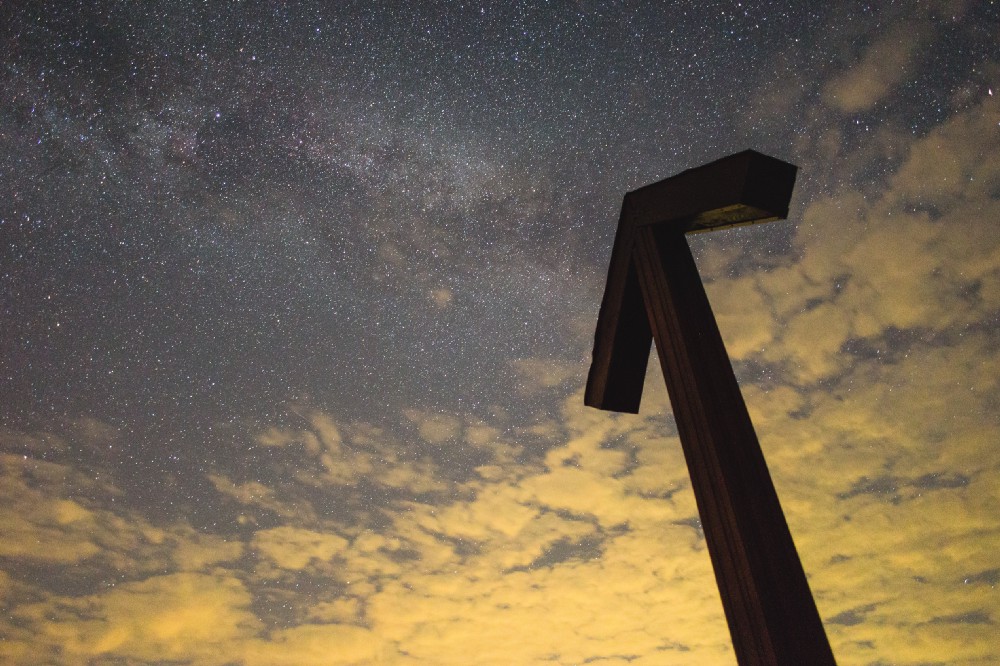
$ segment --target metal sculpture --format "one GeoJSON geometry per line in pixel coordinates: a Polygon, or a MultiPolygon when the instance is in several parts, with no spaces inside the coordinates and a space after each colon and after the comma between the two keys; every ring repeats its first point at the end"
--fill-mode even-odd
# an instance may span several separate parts
{"type": "Polygon", "coordinates": [[[753,151],[744,151],[625,194],[598,322],[585,403],[599,409],[637,413],[652,339],[656,345],[739,665],[835,666],[834,658],[700,277],[684,234],[786,218],[797,167],[753,151]]]}

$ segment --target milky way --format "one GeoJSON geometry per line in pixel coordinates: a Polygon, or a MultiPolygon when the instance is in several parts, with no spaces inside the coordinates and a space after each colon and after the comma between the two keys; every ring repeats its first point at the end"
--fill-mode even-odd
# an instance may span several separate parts
{"type": "Polygon", "coordinates": [[[691,239],[840,664],[989,664],[1000,659],[988,636],[999,618],[997,540],[1000,341],[1000,167],[1000,9],[995,2],[579,2],[202,3],[14,2],[0,7],[0,395],[4,546],[0,547],[1,654],[13,663],[541,663],[733,663],[665,393],[649,390],[639,417],[617,417],[582,408],[582,390],[621,197],[628,190],[750,147],[801,167],[789,221],[691,239]]]}

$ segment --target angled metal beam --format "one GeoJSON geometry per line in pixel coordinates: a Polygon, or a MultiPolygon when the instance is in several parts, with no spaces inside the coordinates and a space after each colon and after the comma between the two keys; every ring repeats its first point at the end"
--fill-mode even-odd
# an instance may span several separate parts
{"type": "Polygon", "coordinates": [[[633,413],[638,412],[651,342],[651,335],[638,289],[632,256],[637,228],[650,225],[665,226],[687,233],[769,221],[786,218],[797,167],[754,151],[748,150],[684,172],[672,177],[627,193],[624,199],[596,331],[593,358],[586,389],[585,404],[600,409],[633,413]]]}
{"type": "Polygon", "coordinates": [[[793,165],[748,150],[632,192],[625,197],[595,339],[594,355],[585,402],[601,409],[637,412],[651,339],[655,341],[737,658],[741,666],[835,666],[835,661],[708,300],[684,235],[691,232],[785,218],[797,169],[793,165]]]}

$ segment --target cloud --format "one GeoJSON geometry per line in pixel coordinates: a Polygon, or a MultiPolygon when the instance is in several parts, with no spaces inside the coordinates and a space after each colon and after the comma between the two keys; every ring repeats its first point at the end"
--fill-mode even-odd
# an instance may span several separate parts
{"type": "MultiPolygon", "coordinates": [[[[725,626],[699,534],[680,522],[693,514],[693,499],[644,497],[631,488],[629,453],[605,446],[650,425],[641,417],[623,418],[577,408],[575,399],[567,404],[565,416],[577,437],[547,453],[544,466],[515,481],[469,481],[472,498],[443,506],[414,505],[395,519],[393,530],[420,556],[407,563],[397,581],[387,581],[366,603],[367,624],[377,633],[398,644],[409,656],[437,663],[457,663],[455,654],[476,654],[479,663],[531,663],[548,657],[564,664],[592,660],[661,659],[648,656],[669,654],[673,663],[694,663],[712,653],[721,659],[732,654],[725,637],[725,626]],[[699,565],[691,569],[690,553],[700,553],[699,565]],[[686,661],[694,647],[701,657],[686,661]]],[[[657,452],[663,444],[677,446],[676,440],[647,441],[640,436],[634,447],[657,452]]]]}
{"type": "MultiPolygon", "coordinates": [[[[0,514],[0,528],[7,537],[0,542],[0,557],[9,558],[33,566],[78,565],[91,560],[89,567],[113,565],[132,572],[138,557],[152,557],[157,548],[160,532],[144,521],[133,522],[103,508],[94,498],[106,500],[120,496],[120,491],[104,481],[95,480],[67,465],[48,462],[21,455],[0,454],[0,495],[6,510],[0,514]]],[[[36,440],[34,435],[27,435],[28,442],[36,440]]]]}
{"type": "Polygon", "coordinates": [[[385,657],[391,650],[378,635],[367,629],[357,626],[341,624],[309,624],[289,629],[273,632],[267,641],[262,641],[246,651],[243,662],[249,666],[278,666],[282,665],[297,666],[325,666],[331,663],[354,664],[385,663],[385,657]]]}
{"type": "MultiPolygon", "coordinates": [[[[272,512],[278,516],[287,519],[313,515],[309,507],[294,504],[287,500],[280,499],[276,490],[262,483],[254,481],[238,483],[222,474],[207,474],[207,478],[215,489],[222,495],[231,498],[240,504],[250,508],[272,512]]],[[[240,516],[239,521],[246,524],[255,520],[249,512],[240,516]]]]}
{"type": "Polygon", "coordinates": [[[735,279],[716,279],[706,286],[732,357],[784,365],[802,383],[814,383],[844,371],[852,356],[841,352],[852,340],[877,338],[888,331],[930,328],[941,332],[987,320],[998,307],[1000,242],[983,221],[1000,215],[1000,201],[994,196],[1000,179],[996,162],[990,156],[1000,148],[1000,135],[994,130],[1000,122],[1000,101],[987,95],[977,104],[949,119],[925,136],[913,141],[897,171],[887,178],[887,187],[872,197],[848,188],[819,198],[805,207],[794,238],[796,255],[772,269],[735,279]]]}
{"type": "MultiPolygon", "coordinates": [[[[815,199],[806,206],[797,225],[793,253],[765,269],[731,279],[725,275],[725,262],[709,263],[713,279],[707,288],[730,352],[743,376],[744,392],[788,520],[839,661],[843,663],[877,663],[888,655],[902,663],[986,663],[992,650],[980,623],[939,618],[995,620],[998,606],[987,599],[988,585],[963,583],[971,572],[996,570],[998,559],[981,545],[1000,535],[992,507],[999,502],[1000,466],[983,454],[1000,435],[995,398],[1000,389],[995,321],[1000,308],[1000,240],[989,221],[1000,218],[1000,175],[993,154],[1000,150],[1000,104],[985,93],[925,134],[908,140],[882,186],[865,193],[848,184],[815,199]]],[[[874,105],[883,93],[880,86],[865,98],[874,105]]]]}
{"type": "Polygon", "coordinates": [[[320,533],[289,526],[282,526],[270,529],[258,531],[254,535],[251,546],[258,554],[271,560],[279,567],[287,569],[305,569],[314,559],[325,563],[344,551],[348,543],[346,539],[331,533],[320,533]]]}
{"type": "Polygon", "coordinates": [[[80,661],[90,658],[119,656],[148,661],[195,659],[204,664],[223,664],[232,659],[231,642],[254,634],[261,625],[248,610],[250,597],[242,583],[235,578],[220,575],[174,574],[123,585],[103,594],[73,599],[66,598],[21,606],[13,613],[17,621],[35,628],[34,659],[47,657],[80,661]]]}
{"type": "Polygon", "coordinates": [[[405,416],[416,425],[420,436],[428,442],[436,444],[457,438],[460,433],[462,425],[461,421],[455,417],[446,414],[410,409],[404,411],[405,416]]]}
{"type": "Polygon", "coordinates": [[[203,572],[214,565],[235,561],[244,554],[244,546],[242,542],[234,539],[199,532],[186,525],[177,525],[171,529],[169,538],[172,543],[171,558],[177,571],[203,572]]]}
{"type": "Polygon", "coordinates": [[[924,50],[931,37],[930,27],[922,22],[914,21],[897,25],[887,32],[880,35],[868,46],[855,64],[826,83],[822,93],[824,102],[845,113],[865,112],[887,98],[897,86],[912,75],[916,59],[924,50]]]}
{"type": "MultiPolygon", "coordinates": [[[[614,415],[583,408],[580,391],[568,397],[545,434],[563,438],[532,463],[501,459],[516,468],[494,476],[475,476],[453,486],[452,495],[419,501],[396,499],[377,529],[319,521],[314,511],[289,511],[280,526],[253,531],[246,547],[176,526],[160,536],[179,572],[149,578],[76,599],[55,596],[15,607],[19,629],[3,648],[9,656],[58,647],[74,658],[193,660],[200,663],[456,663],[474,653],[478,663],[662,663],[695,664],[732,662],[732,652],[678,441],[662,415],[667,401],[654,363],[642,415],[614,415]],[[272,617],[260,609],[263,603],[291,604],[295,613],[272,617]],[[253,555],[255,567],[244,572],[237,559],[243,552],[253,555]],[[310,594],[292,592],[298,584],[320,585],[310,594]],[[225,627],[206,638],[204,626],[225,627]]],[[[983,354],[983,335],[963,341],[978,348],[933,345],[880,368],[887,375],[863,385],[860,377],[880,367],[869,362],[850,369],[858,378],[844,377],[825,394],[794,387],[747,387],[747,396],[793,530],[840,660],[871,661],[893,649],[915,662],[914,636],[934,635],[935,646],[920,638],[925,656],[953,652],[971,659],[987,649],[969,618],[993,617],[989,587],[975,576],[1000,564],[975,535],[992,529],[997,470],[973,455],[998,431],[982,431],[981,403],[971,403],[969,420],[946,430],[956,438],[949,447],[926,448],[929,436],[947,410],[945,403],[910,421],[900,405],[910,400],[924,405],[971,371],[958,360],[983,354]],[[906,491],[898,504],[880,490],[894,484],[906,491]],[[926,363],[934,384],[917,382],[926,363]]],[[[393,438],[386,429],[309,414],[307,430],[268,435],[266,447],[298,447],[315,461],[335,450],[337,464],[349,465],[356,450],[375,461],[393,438]]],[[[382,483],[400,469],[409,482],[436,474],[433,465],[421,469],[397,454],[353,478],[382,483]]],[[[287,506],[288,487],[245,482],[231,491],[243,501],[287,506]]],[[[472,417],[453,416],[452,431],[475,428],[488,443],[502,431],[472,417]]],[[[985,402],[999,373],[985,367],[973,387],[985,402]]],[[[71,507],[61,514],[70,522],[89,518],[71,507]]]]}
{"type": "Polygon", "coordinates": [[[430,296],[433,303],[440,309],[444,309],[450,305],[454,297],[453,292],[446,288],[438,288],[431,291],[430,296]]]}
{"type": "MultiPolygon", "coordinates": [[[[362,422],[341,424],[330,415],[319,410],[293,406],[290,410],[307,424],[304,428],[268,427],[256,436],[257,445],[282,449],[299,448],[304,456],[296,458],[288,473],[298,481],[311,486],[351,488],[364,481],[388,488],[420,494],[446,490],[448,486],[437,472],[436,463],[427,456],[417,452],[406,454],[403,448],[385,428],[362,422]]],[[[439,444],[461,435],[463,424],[457,417],[411,409],[403,412],[407,419],[415,424],[422,438],[431,444],[439,444]]],[[[223,492],[236,493],[245,504],[252,496],[254,503],[285,514],[293,507],[274,503],[274,490],[252,481],[236,484],[221,475],[210,476],[223,492]]],[[[473,438],[486,436],[488,432],[477,426],[471,434],[473,438]]]]}
{"type": "Polygon", "coordinates": [[[523,392],[530,395],[546,389],[551,389],[565,385],[571,379],[580,379],[580,364],[575,362],[560,361],[555,359],[535,358],[525,358],[512,360],[510,363],[518,377],[518,388],[523,392]]]}

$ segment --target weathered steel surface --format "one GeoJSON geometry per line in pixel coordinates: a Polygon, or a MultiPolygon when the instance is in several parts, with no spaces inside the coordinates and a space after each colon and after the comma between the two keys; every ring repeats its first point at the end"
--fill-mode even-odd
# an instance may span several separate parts
{"type": "Polygon", "coordinates": [[[741,665],[834,666],[835,661],[720,334],[684,234],[703,228],[785,217],[796,168],[756,153],[741,153],[630,193],[625,198],[595,342],[594,361],[588,383],[587,405],[619,411],[637,411],[651,338],[656,344],[738,661],[741,665]]]}

